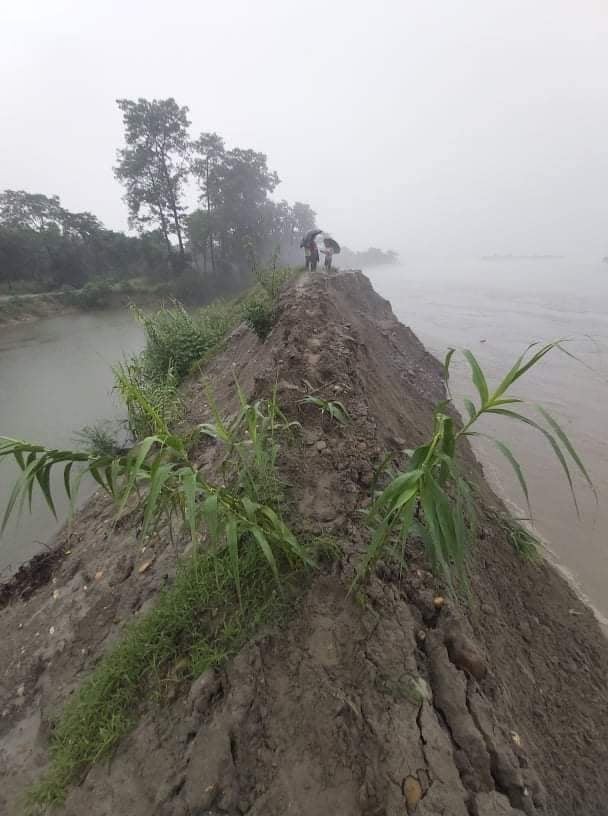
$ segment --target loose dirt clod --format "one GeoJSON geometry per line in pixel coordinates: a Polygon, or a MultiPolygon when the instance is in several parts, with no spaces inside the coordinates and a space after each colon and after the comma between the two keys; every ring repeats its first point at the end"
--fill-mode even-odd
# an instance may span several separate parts
{"type": "MultiPolygon", "coordinates": [[[[606,816],[608,793],[608,648],[592,615],[551,567],[518,559],[488,510],[505,512],[486,484],[470,450],[464,450],[463,468],[477,486],[483,535],[474,545],[470,566],[470,600],[465,608],[434,580],[414,540],[407,545],[405,570],[384,562],[367,583],[350,593],[355,567],[368,539],[361,515],[378,463],[422,443],[430,434],[432,406],[445,397],[440,367],[359,272],[299,280],[281,296],[281,317],[264,344],[243,327],[204,369],[205,380],[225,416],[237,411],[234,376],[249,399],[268,397],[279,382],[281,409],[303,428],[281,451],[279,463],[292,525],[302,539],[322,541],[335,554],[302,593],[291,618],[259,633],[234,659],[191,682],[183,682],[178,655],[170,668],[164,703],[142,701],[133,730],[109,762],[96,765],[68,793],[62,816],[104,816],[110,812],[127,816],[238,816],[401,816],[405,813],[421,816],[606,816]],[[312,393],[327,401],[339,395],[350,417],[346,424],[332,421],[302,399],[312,393]]],[[[99,520],[112,514],[110,501],[96,496],[58,540],[56,550],[33,562],[0,591],[0,758],[0,812],[18,816],[17,802],[48,762],[49,735],[61,708],[134,616],[142,617],[174,574],[184,542],[152,536],[142,557],[136,519],[125,518],[110,537],[99,520]],[[56,633],[48,635],[50,608],[56,633]],[[89,580],[103,570],[103,580],[89,580]]],[[[212,420],[200,375],[186,381],[182,396],[189,412],[183,427],[212,420]]],[[[195,460],[211,472],[220,465],[217,446],[201,444],[195,460]]]]}

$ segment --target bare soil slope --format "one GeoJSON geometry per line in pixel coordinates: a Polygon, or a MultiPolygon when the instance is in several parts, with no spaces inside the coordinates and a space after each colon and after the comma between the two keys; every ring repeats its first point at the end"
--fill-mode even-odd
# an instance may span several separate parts
{"type": "MultiPolygon", "coordinates": [[[[470,816],[529,814],[604,816],[608,813],[608,647],[592,615],[551,567],[520,561],[486,511],[499,508],[469,450],[465,465],[480,487],[482,528],[472,559],[472,598],[467,605],[449,601],[438,613],[432,602],[438,587],[415,551],[405,577],[381,565],[362,596],[347,592],[366,535],[358,511],[367,503],[374,467],[386,451],[415,446],[429,434],[432,405],[444,396],[440,367],[359,273],[309,277],[283,294],[281,318],[264,345],[242,326],[203,373],[224,410],[234,410],[234,374],[247,394],[266,397],[277,382],[282,409],[302,423],[302,437],[283,450],[281,468],[290,492],[293,525],[303,534],[331,533],[344,545],[344,557],[312,582],[289,624],[265,631],[222,671],[205,674],[163,706],[142,705],[142,720],[108,764],[97,766],[71,792],[62,812],[71,816],[117,814],[128,816],[219,816],[223,814],[318,816],[470,816]],[[322,420],[317,409],[299,402],[311,386],[324,397],[342,399],[352,418],[346,427],[322,420]]],[[[45,766],[50,726],[62,703],[130,619],[154,602],[154,593],[174,575],[177,551],[161,536],[143,548],[137,537],[137,513],[111,535],[112,508],[106,498],[96,497],[58,543],[58,555],[19,575],[0,595],[4,607],[0,614],[0,813],[17,814],[17,797],[45,766]]],[[[185,385],[190,424],[210,418],[201,376],[185,385]]],[[[220,452],[211,444],[199,448],[200,465],[213,468],[220,452]]]]}

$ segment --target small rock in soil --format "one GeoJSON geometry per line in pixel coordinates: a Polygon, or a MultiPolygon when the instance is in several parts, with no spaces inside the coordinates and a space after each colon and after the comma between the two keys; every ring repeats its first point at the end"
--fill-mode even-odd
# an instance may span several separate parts
{"type": "Polygon", "coordinates": [[[422,797],[422,788],[417,778],[409,775],[404,781],[403,789],[406,802],[406,806],[408,814],[413,813],[414,810],[422,797]]]}
{"type": "Polygon", "coordinates": [[[317,430],[305,429],[302,434],[303,440],[305,445],[309,446],[313,446],[319,439],[320,434],[317,430]]]}
{"type": "Polygon", "coordinates": [[[450,660],[456,667],[469,673],[478,680],[482,679],[486,673],[486,666],[483,658],[472,641],[461,632],[457,631],[453,631],[446,636],[446,644],[450,660]]]}
{"type": "Polygon", "coordinates": [[[110,586],[115,586],[125,581],[132,573],[134,566],[134,561],[133,557],[123,553],[119,558],[113,568],[109,577],[108,582],[110,586]]]}
{"type": "Polygon", "coordinates": [[[207,710],[212,699],[218,692],[221,687],[220,679],[215,670],[210,669],[205,672],[196,680],[192,684],[188,696],[193,711],[202,714],[207,710]]]}
{"type": "Polygon", "coordinates": [[[148,570],[149,568],[152,564],[154,560],[153,558],[145,561],[138,567],[138,573],[141,574],[148,570]]]}

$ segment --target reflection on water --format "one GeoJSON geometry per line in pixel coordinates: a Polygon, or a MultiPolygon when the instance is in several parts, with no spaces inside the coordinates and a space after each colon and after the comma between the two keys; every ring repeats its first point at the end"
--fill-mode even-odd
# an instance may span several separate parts
{"type": "MultiPolygon", "coordinates": [[[[0,329],[0,434],[56,446],[76,447],[74,434],[83,427],[101,420],[122,418],[123,410],[112,395],[113,378],[110,366],[127,354],[139,349],[143,341],[142,331],[127,310],[63,316],[0,329]]],[[[38,552],[58,526],[41,500],[34,500],[32,516],[24,513],[19,523],[11,522],[0,541],[0,572],[7,572],[38,552]]],[[[3,512],[16,469],[6,463],[0,467],[0,508],[3,512]]],[[[65,517],[68,501],[62,496],[61,477],[58,473],[57,508],[59,517],[65,517]]]]}
{"type": "MultiPolygon", "coordinates": [[[[556,352],[517,384],[516,395],[542,403],[556,416],[577,447],[598,490],[599,503],[578,479],[582,519],[578,520],[560,467],[547,442],[521,425],[497,418],[484,426],[507,443],[524,466],[530,488],[535,526],[557,559],[604,619],[608,617],[608,435],[605,431],[608,399],[608,267],[600,263],[557,261],[519,261],[427,264],[415,264],[366,270],[377,290],[390,300],[398,318],[411,327],[430,350],[442,359],[448,346],[470,347],[495,383],[530,342],[573,338],[568,348],[593,368],[593,372],[556,352]]],[[[524,517],[521,494],[511,468],[489,444],[477,448],[489,479],[518,514],[524,517]]],[[[465,361],[458,361],[452,374],[455,395],[474,395],[465,361]]]]}

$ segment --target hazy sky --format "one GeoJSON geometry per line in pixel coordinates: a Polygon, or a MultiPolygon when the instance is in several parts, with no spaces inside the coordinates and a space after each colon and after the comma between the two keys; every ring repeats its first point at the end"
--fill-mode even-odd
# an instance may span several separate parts
{"type": "Polygon", "coordinates": [[[413,253],[477,255],[486,252],[551,252],[594,256],[608,253],[608,0],[323,0],[174,0],[170,3],[151,0],[4,0],[0,4],[1,119],[0,138],[0,186],[59,195],[69,209],[94,211],[109,227],[125,228],[127,212],[111,170],[121,138],[121,119],[115,104],[116,97],[173,97],[190,108],[193,132],[216,130],[232,146],[251,147],[268,153],[269,163],[283,181],[276,195],[309,202],[317,212],[320,225],[354,248],[373,244],[413,253]]]}

